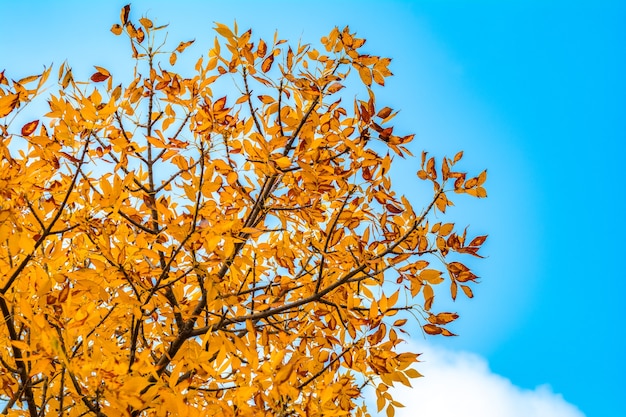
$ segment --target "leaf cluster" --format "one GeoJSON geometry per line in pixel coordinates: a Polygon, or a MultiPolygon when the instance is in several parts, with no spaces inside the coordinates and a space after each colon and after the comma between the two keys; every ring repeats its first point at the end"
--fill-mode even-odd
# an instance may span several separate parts
{"type": "Polygon", "coordinates": [[[276,36],[272,40],[254,39],[252,32],[216,23],[217,36],[207,56],[199,59],[189,77],[174,71],[178,58],[194,41],[186,41],[169,51],[150,18],[131,22],[129,5],[110,31],[128,38],[136,68],[130,83],[116,83],[117,75],[97,65],[89,80],[77,81],[66,63],[58,68],[58,88],[48,96],[48,113],[14,129],[14,116],[39,93],[51,70],[15,82],[0,72],[0,248],[0,388],[8,415],[126,416],[205,415],[367,415],[359,400],[367,384],[375,386],[379,410],[385,408],[389,417],[400,404],[392,399],[387,388],[420,376],[413,367],[419,355],[397,352],[408,317],[417,319],[426,334],[453,335],[445,326],[458,317],[455,313],[432,311],[440,283],[449,282],[451,296],[456,299],[458,286],[470,298],[477,276],[449,253],[476,255],[486,236],[470,238],[451,223],[431,222],[437,213],[442,217],[456,192],[484,198],[485,171],[474,178],[455,169],[463,153],[438,164],[424,152],[418,177],[433,184],[433,193],[419,208],[394,191],[389,173],[394,157],[409,157],[413,135],[398,135],[391,124],[395,110],[376,106],[373,84],[384,85],[391,59],[362,53],[365,42],[347,28],[333,30],[321,40],[321,51],[308,44],[292,45],[276,36]],[[346,106],[340,93],[350,78],[361,82],[368,95],[346,106]]]}

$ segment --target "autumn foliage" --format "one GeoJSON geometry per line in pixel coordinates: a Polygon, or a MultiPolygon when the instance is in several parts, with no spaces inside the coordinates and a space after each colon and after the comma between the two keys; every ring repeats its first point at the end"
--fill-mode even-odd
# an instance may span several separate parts
{"type": "Polygon", "coordinates": [[[368,385],[389,417],[399,405],[386,390],[418,376],[417,353],[397,353],[406,322],[418,323],[426,335],[452,335],[445,325],[458,318],[455,313],[433,311],[435,293],[471,296],[476,277],[461,261],[461,254],[477,255],[485,236],[471,237],[443,219],[455,193],[484,197],[485,172],[473,177],[455,169],[463,153],[437,161],[425,153],[416,158],[417,178],[432,184],[432,192],[417,205],[394,192],[389,172],[394,158],[409,157],[412,135],[399,135],[390,123],[397,112],[388,107],[377,108],[374,91],[390,76],[390,59],[363,53],[364,42],[348,29],[333,29],[320,45],[290,44],[276,37],[267,41],[218,23],[213,48],[184,76],[175,71],[177,59],[193,41],[182,42],[171,51],[163,44],[163,30],[146,17],[132,22],[126,5],[112,33],[127,36],[136,68],[130,81],[99,66],[88,81],[77,81],[67,63],[58,67],[58,87],[47,93],[47,113],[29,117],[27,104],[41,93],[52,70],[14,82],[6,69],[0,73],[0,405],[8,415],[53,416],[300,416],[367,415],[363,394],[368,385]],[[342,93],[359,84],[365,98],[342,93]]]}

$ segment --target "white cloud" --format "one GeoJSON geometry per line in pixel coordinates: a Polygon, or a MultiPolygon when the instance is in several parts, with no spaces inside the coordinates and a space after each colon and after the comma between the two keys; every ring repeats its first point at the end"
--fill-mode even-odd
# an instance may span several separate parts
{"type": "MultiPolygon", "coordinates": [[[[491,372],[485,359],[475,354],[464,352],[455,352],[429,347],[420,346],[411,350],[423,353],[417,369],[426,377],[412,380],[413,389],[401,386],[392,390],[393,398],[406,406],[396,409],[396,417],[411,417],[415,416],[436,417],[584,417],[584,414],[573,405],[565,401],[561,395],[553,393],[549,385],[542,385],[532,390],[524,389],[514,385],[507,378],[491,372]]],[[[369,409],[375,415],[376,408],[373,404],[369,409]]],[[[386,415],[384,409],[379,415],[386,415]]]]}

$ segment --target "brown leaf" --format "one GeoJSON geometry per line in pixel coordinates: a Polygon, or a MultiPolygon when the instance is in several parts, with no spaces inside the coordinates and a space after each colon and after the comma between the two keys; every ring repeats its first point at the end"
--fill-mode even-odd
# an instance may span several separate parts
{"type": "Polygon", "coordinates": [[[400,208],[390,203],[389,203],[385,206],[388,211],[394,214],[398,214],[403,212],[404,211],[400,208]]]}
{"type": "Polygon", "coordinates": [[[22,136],[30,136],[35,130],[39,122],[39,120],[35,120],[28,123],[27,123],[22,127],[21,132],[22,136]]]}
{"type": "Polygon", "coordinates": [[[469,246],[480,246],[486,241],[487,237],[487,235],[482,235],[484,236],[479,236],[475,238],[470,242],[469,246]]]}
{"type": "Polygon", "coordinates": [[[109,75],[104,74],[100,72],[97,72],[93,74],[90,79],[94,82],[101,82],[107,80],[109,77],[109,75]]]}
{"type": "Polygon", "coordinates": [[[142,198],[147,208],[151,210],[155,209],[156,207],[153,202],[153,198],[149,195],[143,195],[142,198]]]}
{"type": "Polygon", "coordinates": [[[120,18],[122,25],[126,25],[127,24],[130,10],[130,4],[128,4],[124,6],[121,11],[120,18]]]}
{"type": "Polygon", "coordinates": [[[145,34],[142,28],[141,27],[136,30],[136,37],[138,42],[141,43],[142,43],[145,38],[145,34]]]}
{"type": "Polygon", "coordinates": [[[383,119],[388,118],[392,111],[393,110],[389,107],[384,107],[384,108],[380,110],[377,114],[378,117],[383,119]]]}

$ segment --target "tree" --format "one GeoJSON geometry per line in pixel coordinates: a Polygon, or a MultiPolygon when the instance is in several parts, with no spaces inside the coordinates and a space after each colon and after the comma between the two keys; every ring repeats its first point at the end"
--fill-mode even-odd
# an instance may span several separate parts
{"type": "Polygon", "coordinates": [[[146,16],[132,23],[127,5],[111,32],[128,36],[136,65],[132,81],[123,85],[100,66],[87,82],[76,81],[67,63],[58,68],[59,88],[47,96],[49,112],[15,130],[16,116],[41,92],[52,70],[13,82],[4,70],[0,75],[1,160],[0,201],[0,380],[5,414],[34,416],[291,415],[368,415],[360,396],[367,385],[374,386],[379,406],[391,417],[397,404],[386,390],[395,383],[410,384],[418,354],[397,352],[406,321],[418,321],[425,334],[453,335],[444,325],[458,318],[455,313],[432,311],[435,289],[447,282],[453,300],[459,287],[470,298],[476,277],[456,255],[477,253],[486,236],[470,238],[451,223],[439,223],[455,192],[485,198],[486,171],[474,178],[454,169],[463,153],[440,162],[422,152],[419,179],[432,183],[434,193],[418,208],[393,191],[389,171],[394,157],[412,156],[407,146],[414,135],[397,135],[390,123],[396,113],[389,107],[377,108],[373,84],[384,85],[391,59],[362,53],[364,42],[347,28],[333,30],[321,40],[321,53],[311,45],[291,45],[275,37],[271,42],[253,39],[252,33],[216,23],[217,38],[207,57],[198,59],[192,77],[174,73],[175,60],[194,41],[182,42],[168,54],[156,27],[146,16]],[[360,82],[369,95],[345,107],[340,94],[360,82]]]}

